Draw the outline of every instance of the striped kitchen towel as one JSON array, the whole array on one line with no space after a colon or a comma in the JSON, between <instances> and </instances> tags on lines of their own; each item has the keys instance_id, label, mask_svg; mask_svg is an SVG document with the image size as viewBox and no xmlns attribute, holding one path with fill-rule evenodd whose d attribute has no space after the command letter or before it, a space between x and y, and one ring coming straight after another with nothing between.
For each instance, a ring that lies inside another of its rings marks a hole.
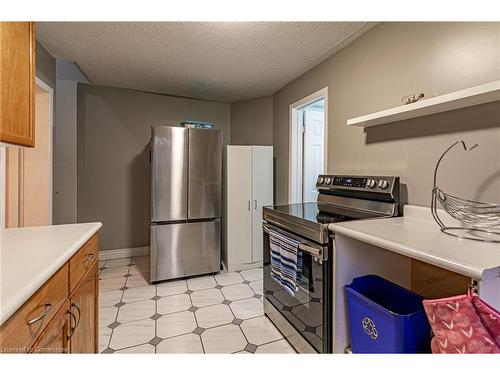
<instances>
[{"instance_id":1,"label":"striped kitchen towel","mask_svg":"<svg viewBox=\"0 0 500 375\"><path fill-rule=\"evenodd\" d=\"M301 281L302 273L302 252L298 250L300 242L290 238L274 230L270 230L269 236L270 240L271 260L271 277L285 289L290 295L294 296L298 288L297 283Z\"/></svg>"}]
</instances>

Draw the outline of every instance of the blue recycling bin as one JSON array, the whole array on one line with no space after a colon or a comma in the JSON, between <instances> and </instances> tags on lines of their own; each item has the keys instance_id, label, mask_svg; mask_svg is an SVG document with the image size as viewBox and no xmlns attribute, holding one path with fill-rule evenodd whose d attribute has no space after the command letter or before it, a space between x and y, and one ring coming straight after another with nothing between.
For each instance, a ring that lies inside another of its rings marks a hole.
<instances>
[{"instance_id":1,"label":"blue recycling bin","mask_svg":"<svg viewBox=\"0 0 500 375\"><path fill-rule=\"evenodd\" d=\"M422 303L422 297L381 277L374 275L367 275L362 277L354 278L352 283L345 287L347 301L349 330L351 338L351 348L353 353L430 353L430 336L431 330Z\"/></svg>"}]
</instances>

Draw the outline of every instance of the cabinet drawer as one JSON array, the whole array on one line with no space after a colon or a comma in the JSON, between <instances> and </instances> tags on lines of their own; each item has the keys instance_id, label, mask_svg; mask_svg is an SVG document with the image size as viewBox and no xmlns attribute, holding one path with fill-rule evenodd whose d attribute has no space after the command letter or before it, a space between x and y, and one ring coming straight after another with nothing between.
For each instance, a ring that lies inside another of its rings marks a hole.
<instances>
[{"instance_id":1,"label":"cabinet drawer","mask_svg":"<svg viewBox=\"0 0 500 375\"><path fill-rule=\"evenodd\" d=\"M98 237L96 233L95 235L88 240L71 258L69 262L70 288L70 292L72 292L88 270L90 269L94 261L96 261L98 256Z\"/></svg>"},{"instance_id":2,"label":"cabinet drawer","mask_svg":"<svg viewBox=\"0 0 500 375\"><path fill-rule=\"evenodd\" d=\"M68 353L68 338L70 333L69 328L69 323L68 319L69 313L69 301L66 301L60 309L58 313L50 323L46 329L41 335L39 339L36 342L33 349L33 353L56 354Z\"/></svg>"},{"instance_id":3,"label":"cabinet drawer","mask_svg":"<svg viewBox=\"0 0 500 375\"><path fill-rule=\"evenodd\" d=\"M7 352L27 352L33 343L46 327L68 297L68 267L67 262L8 320L0 328L0 351Z\"/></svg>"}]
</instances>

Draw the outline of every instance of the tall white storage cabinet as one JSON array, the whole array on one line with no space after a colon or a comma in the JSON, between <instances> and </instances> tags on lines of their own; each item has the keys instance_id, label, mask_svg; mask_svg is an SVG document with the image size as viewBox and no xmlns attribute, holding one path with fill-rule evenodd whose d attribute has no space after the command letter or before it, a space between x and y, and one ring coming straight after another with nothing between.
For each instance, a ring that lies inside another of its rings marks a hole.
<instances>
[{"instance_id":1,"label":"tall white storage cabinet","mask_svg":"<svg viewBox=\"0 0 500 375\"><path fill-rule=\"evenodd\" d=\"M273 205L273 148L269 146L238 146L228 145L226 156L226 213L225 222L226 244L223 258L223 262L228 271L233 271L251 268L262 264L263 243L262 232L262 206Z\"/></svg>"}]
</instances>

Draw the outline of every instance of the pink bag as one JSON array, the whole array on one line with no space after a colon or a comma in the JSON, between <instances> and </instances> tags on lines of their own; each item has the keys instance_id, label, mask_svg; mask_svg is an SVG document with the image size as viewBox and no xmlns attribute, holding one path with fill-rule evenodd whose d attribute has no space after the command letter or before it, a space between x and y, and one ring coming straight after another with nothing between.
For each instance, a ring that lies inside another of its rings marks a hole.
<instances>
[{"instance_id":1,"label":"pink bag","mask_svg":"<svg viewBox=\"0 0 500 375\"><path fill-rule=\"evenodd\" d=\"M500 353L500 313L480 299L477 295L470 293L468 295L464 295L433 300L424 300L423 304L429 321L435 336L431 342L432 353Z\"/></svg>"}]
</instances>

